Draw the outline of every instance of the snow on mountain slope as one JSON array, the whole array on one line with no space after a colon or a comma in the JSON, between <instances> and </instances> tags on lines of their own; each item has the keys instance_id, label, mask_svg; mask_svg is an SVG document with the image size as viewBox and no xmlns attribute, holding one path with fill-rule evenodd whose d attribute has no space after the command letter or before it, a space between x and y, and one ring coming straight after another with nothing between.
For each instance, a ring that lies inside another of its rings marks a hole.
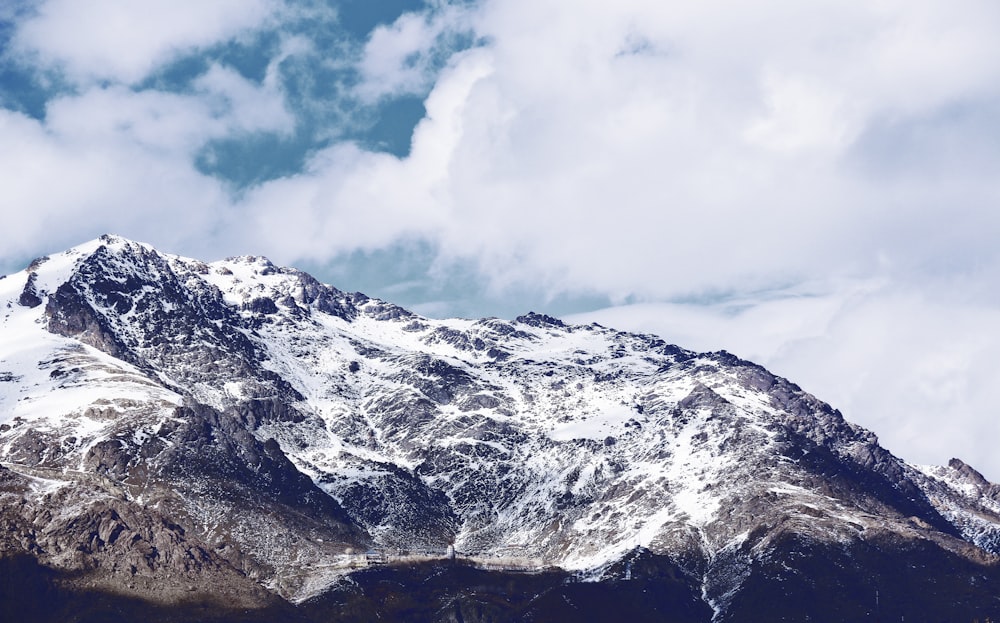
<instances>
[{"instance_id":1,"label":"snow on mountain slope","mask_svg":"<svg viewBox=\"0 0 1000 623\"><path fill-rule=\"evenodd\" d=\"M463 556L520 568L562 567L599 580L637 550L669 557L701 585L703 599L722 614L753 570L792 532L823 543L858 544L888 535L934 542L948 551L963 552L970 545L1000 553L1000 495L959 468L913 468L879 447L876 438L793 384L727 353L694 354L652 336L624 333L596 325L572 326L534 313L512 320L426 319L383 301L325 286L308 275L252 256L207 263L160 253L148 246L108 235L0 280L0 462L23 474L56 479L71 470L96 472L121 489L125 500L167 516L233 567L289 598L303 599L331 584L364 548L441 557L450 545ZM239 512L248 503L256 515Z\"/></svg>"},{"instance_id":2,"label":"snow on mountain slope","mask_svg":"<svg viewBox=\"0 0 1000 623\"><path fill-rule=\"evenodd\" d=\"M144 425L155 428L183 400L179 394L150 379L134 366L79 341L56 335L46 330L44 309L40 304L30 305L32 296L45 297L69 278L76 262L97 248L96 241L51 260L39 261L47 267L43 272L36 266L0 281L0 424L0 431L19 426L30 426L32 442L85 453L93 442L101 438L112 422L126 416L143 419ZM12 439L3 446L3 455L17 461L21 449Z\"/></svg>"}]
</instances>

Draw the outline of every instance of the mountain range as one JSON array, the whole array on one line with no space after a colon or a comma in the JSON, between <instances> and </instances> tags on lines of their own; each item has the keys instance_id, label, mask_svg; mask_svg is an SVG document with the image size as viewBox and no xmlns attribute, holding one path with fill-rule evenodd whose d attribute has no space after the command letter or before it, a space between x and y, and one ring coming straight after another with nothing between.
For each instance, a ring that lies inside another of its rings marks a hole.
<instances>
[{"instance_id":1,"label":"mountain range","mask_svg":"<svg viewBox=\"0 0 1000 623\"><path fill-rule=\"evenodd\" d=\"M1000 489L957 458L945 466L914 466L880 447L877 437L793 383L726 352L696 353L657 338L530 313L514 319L429 319L382 300L342 291L261 257L237 257L209 263L172 255L121 237L104 236L0 278L0 614L13 621L665 621L698 623L772 621L969 621L1000 617Z\"/></svg>"}]
</instances>

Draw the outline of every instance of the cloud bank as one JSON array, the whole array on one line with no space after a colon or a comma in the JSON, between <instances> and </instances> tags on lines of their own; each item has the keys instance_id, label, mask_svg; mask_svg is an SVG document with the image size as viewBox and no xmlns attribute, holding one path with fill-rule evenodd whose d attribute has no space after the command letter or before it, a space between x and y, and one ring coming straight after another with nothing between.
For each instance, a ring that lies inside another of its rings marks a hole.
<instances>
[{"instance_id":1,"label":"cloud bank","mask_svg":"<svg viewBox=\"0 0 1000 623\"><path fill-rule=\"evenodd\" d=\"M956 453L1000 479L1000 461L992 453L1000 386L988 359L998 339L1000 199L1000 40L994 35L1000 6L987 0L858 3L763 0L744 7L726 3L547 1L432 2L357 34L343 30L336 10L318 2L150 3L142 10L110 0L88 5L50 0L12 14L0 62L45 99L41 114L0 99L0 207L5 219L0 248L6 266L111 230L194 256L265 253L277 261L323 266L353 253L374 253L414 245L435 250L425 278L431 281L471 274L482 309L512 296L536 303L576 296L616 306L590 315L603 323L652 330L691 348L723 348L774 367L880 434L891 449L912 460L940 462ZM424 108L403 156L372 148L364 132L395 104L416 98ZM237 172L269 158L282 164Z\"/></svg>"}]
</instances>

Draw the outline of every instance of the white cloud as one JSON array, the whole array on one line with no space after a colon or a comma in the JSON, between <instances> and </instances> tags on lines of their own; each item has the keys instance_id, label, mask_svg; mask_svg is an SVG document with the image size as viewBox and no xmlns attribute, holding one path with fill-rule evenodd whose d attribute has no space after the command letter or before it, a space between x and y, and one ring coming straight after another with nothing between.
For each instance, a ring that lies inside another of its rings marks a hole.
<instances>
[{"instance_id":1,"label":"white cloud","mask_svg":"<svg viewBox=\"0 0 1000 623\"><path fill-rule=\"evenodd\" d=\"M218 241L212 234L234 217L232 199L221 182L196 170L194 157L208 141L255 132L290 132L295 121L285 108L282 94L270 86L252 84L232 71L215 66L197 80L193 92L182 95L148 90L138 92L122 86L92 87L77 95L65 95L49 102L44 121L0 109L0 143L9 147L0 153L0 210L4 215L3 247L5 255L36 254L69 246L102 232L118 232L169 247L176 245L213 251Z\"/></svg>"},{"instance_id":2,"label":"white cloud","mask_svg":"<svg viewBox=\"0 0 1000 623\"><path fill-rule=\"evenodd\" d=\"M427 115L415 131L412 156L403 160L390 155L367 152L351 144L340 144L316 154L305 173L262 184L248 194L241 207L240 234L278 258L323 260L339 252L355 249L372 249L386 246L401 238L440 238L454 216L452 194L454 149L463 137L462 109L466 106L469 92L490 70L483 51L474 50L462 55L462 60L447 72L448 78L438 85L425 104Z\"/></svg>"},{"instance_id":3,"label":"white cloud","mask_svg":"<svg viewBox=\"0 0 1000 623\"><path fill-rule=\"evenodd\" d=\"M193 234L210 230L227 198L219 183L198 173L186 158L168 150L158 151L143 143L113 135L103 135L98 142L82 132L53 132L35 120L16 113L0 110L0 142L10 148L0 151L3 193L0 199L0 211L4 216L3 247L5 255L39 254L64 249L80 241L82 231L89 238L97 233L120 231L165 245L179 245ZM158 128L150 134L167 133Z\"/></svg>"},{"instance_id":4,"label":"white cloud","mask_svg":"<svg viewBox=\"0 0 1000 623\"><path fill-rule=\"evenodd\" d=\"M364 48L359 66L362 80L356 89L357 94L366 101L374 101L389 95L412 94L423 94L434 81L434 65L438 54L445 53L449 37L453 37L469 28L467 11L460 7L445 5L439 10L428 13L411 12L403 14L391 24L378 26L372 31Z\"/></svg>"},{"instance_id":5,"label":"white cloud","mask_svg":"<svg viewBox=\"0 0 1000 623\"><path fill-rule=\"evenodd\" d=\"M823 86L785 76L770 75L765 72L763 89L767 110L760 118L750 123L744 135L749 141L771 149L791 152L819 148L840 150L854 138L858 130L851 115L842 110L845 105L844 97L837 93L826 91Z\"/></svg>"},{"instance_id":6,"label":"white cloud","mask_svg":"<svg viewBox=\"0 0 1000 623\"><path fill-rule=\"evenodd\" d=\"M177 54L214 44L260 26L281 7L275 0L147 0L136 2L128 0L46 0L30 19L19 26L14 44L22 52L37 55L44 64L61 67L71 80L80 83L108 80L126 83L137 82Z\"/></svg>"},{"instance_id":7,"label":"white cloud","mask_svg":"<svg viewBox=\"0 0 1000 623\"><path fill-rule=\"evenodd\" d=\"M220 241L213 235L232 217L233 201L221 182L196 170L195 156L209 141L262 132L288 135L296 126L273 65L260 84L250 81L229 67L213 64L183 93L169 93L152 89L138 90L115 81L134 82L176 54L235 36L267 19L275 7L266 2L162 3L66 3L55 0L41 5L35 15L20 25L14 41L45 66L59 63L78 84L77 90L48 101L43 119L38 120L5 110L0 111L0 142L9 147L0 157L0 178L4 190L0 202L5 218L3 254L15 257L65 247L102 232L114 231L167 246L181 245L196 249L216 249ZM286 39L274 65L304 46L294 38ZM111 80L110 84L95 84L93 80Z\"/></svg>"},{"instance_id":8,"label":"white cloud","mask_svg":"<svg viewBox=\"0 0 1000 623\"><path fill-rule=\"evenodd\" d=\"M214 66L194 82L195 91L184 95L151 90L135 91L122 86L94 87L77 94L62 96L51 101L47 108L44 127L51 138L85 150L91 148L97 149L117 145L124 149L137 149L163 153L168 152L180 157L190 158L207 141L241 133L264 132L288 133L294 126L294 119L285 106L283 95L275 89L251 83L232 70Z\"/></svg>"},{"instance_id":9,"label":"white cloud","mask_svg":"<svg viewBox=\"0 0 1000 623\"><path fill-rule=\"evenodd\" d=\"M232 69L214 65L194 82L195 88L206 97L212 109L212 116L217 119L224 119L230 132L270 132L288 134L294 129L295 119L286 107L285 96L271 68L263 85L258 85L248 80Z\"/></svg>"},{"instance_id":10,"label":"white cloud","mask_svg":"<svg viewBox=\"0 0 1000 623\"><path fill-rule=\"evenodd\" d=\"M498 279L537 279L540 266L557 285L621 290L648 296L669 296L706 288L742 288L747 280L799 278L821 271L867 270L880 254L921 256L914 240L897 240L901 210L916 228L949 216L954 210L952 191L918 175L906 180L907 196L845 170L853 138L886 116L902 116L970 97L969 86L990 92L996 80L956 80L934 63L925 74L897 75L879 68L898 69L901 44L914 59L930 55L922 45L942 39L929 19L915 23L905 10L886 16L827 7L822 20L782 2L752 8L760 17L710 4L684 12L663 3L634 3L624 11L601 3L584 3L567 13L550 3L490 3L487 23L493 72L472 90L462 111L463 137L456 144L451 172L455 215L447 247L492 258ZM946 48L958 75L979 62L983 45L998 46L977 23L965 25L978 44ZM638 32L649 50L625 57L617 53ZM940 80L954 88L929 90L925 83ZM857 229L875 227L859 237ZM901 42L897 30L910 34Z\"/></svg>"}]
</instances>

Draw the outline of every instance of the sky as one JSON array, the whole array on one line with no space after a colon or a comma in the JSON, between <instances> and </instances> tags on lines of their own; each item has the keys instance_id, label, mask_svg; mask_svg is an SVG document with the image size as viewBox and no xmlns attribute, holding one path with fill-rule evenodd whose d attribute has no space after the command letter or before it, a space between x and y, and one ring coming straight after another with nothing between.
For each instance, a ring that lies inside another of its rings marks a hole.
<instances>
[{"instance_id":1,"label":"sky","mask_svg":"<svg viewBox=\"0 0 1000 623\"><path fill-rule=\"evenodd\" d=\"M958 456L995 481L1000 480L1000 288L1000 4L992 0L678 2L673 0L378 0L9 0L0 9L0 274L20 270L32 259L111 232L153 244L163 251L209 260L249 253L301 268L338 287L391 300L428 316L513 317L529 310L658 335L691 350L728 350L792 380L877 434L885 447L910 462L940 464Z\"/></svg>"}]
</instances>

